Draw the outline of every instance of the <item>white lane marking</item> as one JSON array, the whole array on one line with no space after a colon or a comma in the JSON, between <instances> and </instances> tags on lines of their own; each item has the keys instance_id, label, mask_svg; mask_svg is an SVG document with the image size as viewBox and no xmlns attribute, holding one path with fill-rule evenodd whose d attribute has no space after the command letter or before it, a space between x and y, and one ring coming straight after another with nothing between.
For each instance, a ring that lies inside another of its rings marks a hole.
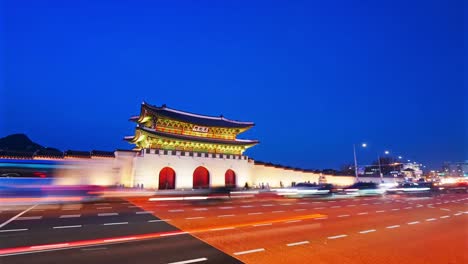
<instances>
[{"instance_id":1,"label":"white lane marking","mask_svg":"<svg viewBox=\"0 0 468 264\"><path fill-rule=\"evenodd\" d=\"M314 218L314 220L319 220L328 219L328 217L321 217L317 218Z\"/></svg>"},{"instance_id":2,"label":"white lane marking","mask_svg":"<svg viewBox=\"0 0 468 264\"><path fill-rule=\"evenodd\" d=\"M358 232L361 234L364 234L373 232L377 232L376 231L375 229L369 229L371 230L366 230Z\"/></svg>"},{"instance_id":3,"label":"white lane marking","mask_svg":"<svg viewBox=\"0 0 468 264\"><path fill-rule=\"evenodd\" d=\"M268 207L273 206L273 204L264 204L260 206Z\"/></svg>"},{"instance_id":4,"label":"white lane marking","mask_svg":"<svg viewBox=\"0 0 468 264\"><path fill-rule=\"evenodd\" d=\"M9 223L13 221L19 217L20 217L24 214L28 212L30 210L34 209L37 205L38 204L34 205L21 212L8 220L1 224L0 223L0 228L4 227L5 226Z\"/></svg>"},{"instance_id":5,"label":"white lane marking","mask_svg":"<svg viewBox=\"0 0 468 264\"><path fill-rule=\"evenodd\" d=\"M353 207L357 205L350 204L352 205L347 205L347 207Z\"/></svg>"},{"instance_id":6,"label":"white lane marking","mask_svg":"<svg viewBox=\"0 0 468 264\"><path fill-rule=\"evenodd\" d=\"M323 202L313 201L315 202L311 202L314 203L321 203Z\"/></svg>"},{"instance_id":7,"label":"white lane marking","mask_svg":"<svg viewBox=\"0 0 468 264\"><path fill-rule=\"evenodd\" d=\"M362 212L360 213L356 214L358 215L367 215L369 213L367 212Z\"/></svg>"},{"instance_id":8,"label":"white lane marking","mask_svg":"<svg viewBox=\"0 0 468 264\"><path fill-rule=\"evenodd\" d=\"M293 205L291 203L281 203L280 205L286 206Z\"/></svg>"},{"instance_id":9,"label":"white lane marking","mask_svg":"<svg viewBox=\"0 0 468 264\"><path fill-rule=\"evenodd\" d=\"M206 218L202 216L197 216L199 217L189 217L184 219L190 220L201 219Z\"/></svg>"},{"instance_id":10,"label":"white lane marking","mask_svg":"<svg viewBox=\"0 0 468 264\"><path fill-rule=\"evenodd\" d=\"M138 211L140 212L136 212L136 214L151 214L155 212L153 211Z\"/></svg>"},{"instance_id":11,"label":"white lane marking","mask_svg":"<svg viewBox=\"0 0 468 264\"><path fill-rule=\"evenodd\" d=\"M341 215L337 216L341 218L342 217L348 217L351 215L347 214L343 214L345 215Z\"/></svg>"},{"instance_id":12,"label":"white lane marking","mask_svg":"<svg viewBox=\"0 0 468 264\"><path fill-rule=\"evenodd\" d=\"M332 206L329 208L341 208L341 206Z\"/></svg>"},{"instance_id":13,"label":"white lane marking","mask_svg":"<svg viewBox=\"0 0 468 264\"><path fill-rule=\"evenodd\" d=\"M382 213L386 211L384 210L380 210L376 211L376 213Z\"/></svg>"},{"instance_id":14,"label":"white lane marking","mask_svg":"<svg viewBox=\"0 0 468 264\"><path fill-rule=\"evenodd\" d=\"M19 217L15 220L37 220L42 218L42 216L29 216L25 217Z\"/></svg>"},{"instance_id":15,"label":"white lane marking","mask_svg":"<svg viewBox=\"0 0 468 264\"><path fill-rule=\"evenodd\" d=\"M181 209L175 209L171 210L168 210L168 212L182 212L185 210Z\"/></svg>"},{"instance_id":16,"label":"white lane marking","mask_svg":"<svg viewBox=\"0 0 468 264\"><path fill-rule=\"evenodd\" d=\"M363 206L368 205L368 203L363 203L365 204L360 204Z\"/></svg>"},{"instance_id":17,"label":"white lane marking","mask_svg":"<svg viewBox=\"0 0 468 264\"><path fill-rule=\"evenodd\" d=\"M347 237L347 235L343 234L341 235L339 235L327 237L329 239L335 239L340 238Z\"/></svg>"},{"instance_id":18,"label":"white lane marking","mask_svg":"<svg viewBox=\"0 0 468 264\"><path fill-rule=\"evenodd\" d=\"M128 222L114 222L112 223L108 223L102 224L106 226L109 225L121 225L128 224Z\"/></svg>"},{"instance_id":19,"label":"white lane marking","mask_svg":"<svg viewBox=\"0 0 468 264\"><path fill-rule=\"evenodd\" d=\"M221 218L224 217L232 217L236 215L232 214L228 214L226 215L220 215L216 216Z\"/></svg>"},{"instance_id":20,"label":"white lane marking","mask_svg":"<svg viewBox=\"0 0 468 264\"><path fill-rule=\"evenodd\" d=\"M256 212L252 213L248 213L248 215L255 215L264 214L261 212Z\"/></svg>"},{"instance_id":21,"label":"white lane marking","mask_svg":"<svg viewBox=\"0 0 468 264\"><path fill-rule=\"evenodd\" d=\"M220 209L224 209L222 210L227 209L233 209L233 207L231 206L226 206L224 207L217 207Z\"/></svg>"},{"instance_id":22,"label":"white lane marking","mask_svg":"<svg viewBox=\"0 0 468 264\"><path fill-rule=\"evenodd\" d=\"M277 213L286 212L282 210L278 210L276 211L272 211L272 213Z\"/></svg>"},{"instance_id":23,"label":"white lane marking","mask_svg":"<svg viewBox=\"0 0 468 264\"><path fill-rule=\"evenodd\" d=\"M80 250L85 251L89 251L104 250L108 248L105 247L100 247L96 248L83 248Z\"/></svg>"},{"instance_id":24,"label":"white lane marking","mask_svg":"<svg viewBox=\"0 0 468 264\"><path fill-rule=\"evenodd\" d=\"M291 246L295 246L299 245L308 244L311 242L307 241L301 241L299 242L290 243L286 244L286 245L290 247Z\"/></svg>"},{"instance_id":25,"label":"white lane marking","mask_svg":"<svg viewBox=\"0 0 468 264\"><path fill-rule=\"evenodd\" d=\"M401 210L399 208L395 208L390 210L395 211Z\"/></svg>"},{"instance_id":26,"label":"white lane marking","mask_svg":"<svg viewBox=\"0 0 468 264\"><path fill-rule=\"evenodd\" d=\"M437 219L435 218L430 218L425 220L429 222L430 221L435 221Z\"/></svg>"},{"instance_id":27,"label":"white lane marking","mask_svg":"<svg viewBox=\"0 0 468 264\"><path fill-rule=\"evenodd\" d=\"M412 209L412 207L406 207L403 209Z\"/></svg>"},{"instance_id":28,"label":"white lane marking","mask_svg":"<svg viewBox=\"0 0 468 264\"><path fill-rule=\"evenodd\" d=\"M306 202L298 202L300 203L296 203L299 204L304 205L305 204L309 204Z\"/></svg>"},{"instance_id":29,"label":"white lane marking","mask_svg":"<svg viewBox=\"0 0 468 264\"><path fill-rule=\"evenodd\" d=\"M417 221L413 221L413 222L406 223L409 225L419 224L421 222Z\"/></svg>"},{"instance_id":30,"label":"white lane marking","mask_svg":"<svg viewBox=\"0 0 468 264\"><path fill-rule=\"evenodd\" d=\"M294 209L294 211L305 211L307 209Z\"/></svg>"},{"instance_id":31,"label":"white lane marking","mask_svg":"<svg viewBox=\"0 0 468 264\"><path fill-rule=\"evenodd\" d=\"M156 222L161 222L170 221L170 219L157 219L153 220L148 220L147 222L151 223Z\"/></svg>"},{"instance_id":32,"label":"white lane marking","mask_svg":"<svg viewBox=\"0 0 468 264\"><path fill-rule=\"evenodd\" d=\"M380 204L382 204L378 202L372 204L376 205Z\"/></svg>"},{"instance_id":33,"label":"white lane marking","mask_svg":"<svg viewBox=\"0 0 468 264\"><path fill-rule=\"evenodd\" d=\"M459 216L463 214L464 213L455 213L454 216Z\"/></svg>"},{"instance_id":34,"label":"white lane marking","mask_svg":"<svg viewBox=\"0 0 468 264\"><path fill-rule=\"evenodd\" d=\"M113 216L118 215L118 213L98 213L98 216Z\"/></svg>"},{"instance_id":35,"label":"white lane marking","mask_svg":"<svg viewBox=\"0 0 468 264\"><path fill-rule=\"evenodd\" d=\"M99 210L112 209L112 207L98 207L95 209Z\"/></svg>"},{"instance_id":36,"label":"white lane marking","mask_svg":"<svg viewBox=\"0 0 468 264\"><path fill-rule=\"evenodd\" d=\"M439 217L443 219L444 218L449 218L451 216L448 215L443 216Z\"/></svg>"},{"instance_id":37,"label":"white lane marking","mask_svg":"<svg viewBox=\"0 0 468 264\"><path fill-rule=\"evenodd\" d=\"M251 225L255 227L264 226L270 226L273 224L271 223L265 223L263 224L259 224Z\"/></svg>"},{"instance_id":38,"label":"white lane marking","mask_svg":"<svg viewBox=\"0 0 468 264\"><path fill-rule=\"evenodd\" d=\"M243 205L239 207L246 208L251 208L255 206L249 205Z\"/></svg>"},{"instance_id":39,"label":"white lane marking","mask_svg":"<svg viewBox=\"0 0 468 264\"><path fill-rule=\"evenodd\" d=\"M401 227L399 226L401 225L391 225L393 226L388 226L385 228L390 229Z\"/></svg>"},{"instance_id":40,"label":"white lane marking","mask_svg":"<svg viewBox=\"0 0 468 264\"><path fill-rule=\"evenodd\" d=\"M248 251L235 252L234 255L240 255L252 253L264 251L266 249L262 248L257 248L259 249L246 250Z\"/></svg>"},{"instance_id":41,"label":"white lane marking","mask_svg":"<svg viewBox=\"0 0 468 264\"><path fill-rule=\"evenodd\" d=\"M78 228L83 226L81 225L70 225L68 226L56 226L52 228L55 229L59 229L74 228Z\"/></svg>"},{"instance_id":42,"label":"white lane marking","mask_svg":"<svg viewBox=\"0 0 468 264\"><path fill-rule=\"evenodd\" d=\"M315 209L324 209L326 207L314 207L316 208L312 208Z\"/></svg>"},{"instance_id":43,"label":"white lane marking","mask_svg":"<svg viewBox=\"0 0 468 264\"><path fill-rule=\"evenodd\" d=\"M235 228L233 227L225 227L221 228L217 228L209 229L212 231L228 230L231 230Z\"/></svg>"},{"instance_id":44,"label":"white lane marking","mask_svg":"<svg viewBox=\"0 0 468 264\"><path fill-rule=\"evenodd\" d=\"M423 207L423 205L419 204L415 206L418 208Z\"/></svg>"},{"instance_id":45,"label":"white lane marking","mask_svg":"<svg viewBox=\"0 0 468 264\"><path fill-rule=\"evenodd\" d=\"M205 261L209 260L206 258L196 258L198 259L193 259L181 261L168 263L169 264L184 264L193 263Z\"/></svg>"},{"instance_id":46,"label":"white lane marking","mask_svg":"<svg viewBox=\"0 0 468 264\"><path fill-rule=\"evenodd\" d=\"M62 215L58 218L76 218L82 216L79 214L75 214L71 215Z\"/></svg>"},{"instance_id":47,"label":"white lane marking","mask_svg":"<svg viewBox=\"0 0 468 264\"><path fill-rule=\"evenodd\" d=\"M335 201L327 201L330 202L337 202Z\"/></svg>"},{"instance_id":48,"label":"white lane marking","mask_svg":"<svg viewBox=\"0 0 468 264\"><path fill-rule=\"evenodd\" d=\"M440 208L440 210L447 211L452 211L450 209L442 208Z\"/></svg>"},{"instance_id":49,"label":"white lane marking","mask_svg":"<svg viewBox=\"0 0 468 264\"><path fill-rule=\"evenodd\" d=\"M205 208L196 208L192 210L199 211L206 211L209 209Z\"/></svg>"},{"instance_id":50,"label":"white lane marking","mask_svg":"<svg viewBox=\"0 0 468 264\"><path fill-rule=\"evenodd\" d=\"M0 230L0 232L11 232L26 231L30 229L10 229L8 230Z\"/></svg>"}]
</instances>

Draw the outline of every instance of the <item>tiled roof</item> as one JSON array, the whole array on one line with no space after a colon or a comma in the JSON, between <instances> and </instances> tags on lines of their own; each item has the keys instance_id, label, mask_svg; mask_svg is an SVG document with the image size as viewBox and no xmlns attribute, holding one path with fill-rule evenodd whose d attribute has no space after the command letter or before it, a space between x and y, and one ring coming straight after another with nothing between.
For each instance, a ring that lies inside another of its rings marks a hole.
<instances>
[{"instance_id":1,"label":"tiled roof","mask_svg":"<svg viewBox=\"0 0 468 264\"><path fill-rule=\"evenodd\" d=\"M152 112L169 118L203 126L212 127L242 128L254 126L254 122L244 122L228 119L221 116L217 117L197 114L192 113L169 108L165 105L160 107L154 106L143 102L142 106Z\"/></svg>"}]
</instances>

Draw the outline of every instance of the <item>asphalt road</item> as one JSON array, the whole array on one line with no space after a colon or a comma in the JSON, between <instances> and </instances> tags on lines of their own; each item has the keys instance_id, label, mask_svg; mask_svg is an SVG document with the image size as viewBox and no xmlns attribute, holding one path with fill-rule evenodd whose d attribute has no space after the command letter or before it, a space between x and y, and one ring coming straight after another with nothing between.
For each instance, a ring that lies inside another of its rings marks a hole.
<instances>
[{"instance_id":1,"label":"asphalt road","mask_svg":"<svg viewBox=\"0 0 468 264\"><path fill-rule=\"evenodd\" d=\"M0 263L50 263L62 260L74 263L126 263L132 261L136 263L240 263L343 263L468 263L468 225L467 216L468 194L448 194L444 195L423 197L403 196L364 197L341 199L291 199L268 197L252 199L236 199L220 201L149 201L148 197L123 200L116 199L84 204L74 204L50 206L40 205L30 208L3 208L0 214L0 225L25 210L29 210L0 228L0 251L18 252L22 248L20 255L9 255L0 257Z\"/></svg>"}]
</instances>

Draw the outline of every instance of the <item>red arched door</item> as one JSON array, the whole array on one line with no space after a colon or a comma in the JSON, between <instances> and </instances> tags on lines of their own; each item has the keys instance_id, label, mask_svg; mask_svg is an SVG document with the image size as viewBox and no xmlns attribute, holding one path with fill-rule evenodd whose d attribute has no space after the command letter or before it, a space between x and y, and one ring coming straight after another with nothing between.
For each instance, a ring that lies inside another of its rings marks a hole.
<instances>
[{"instance_id":1,"label":"red arched door","mask_svg":"<svg viewBox=\"0 0 468 264\"><path fill-rule=\"evenodd\" d=\"M165 167L160 171L159 176L159 188L160 190L169 189L175 189L175 172L172 168L168 167Z\"/></svg>"},{"instance_id":2,"label":"red arched door","mask_svg":"<svg viewBox=\"0 0 468 264\"><path fill-rule=\"evenodd\" d=\"M228 187L235 187L236 185L236 176L234 171L230 169L228 169L225 174L225 186Z\"/></svg>"},{"instance_id":3,"label":"red arched door","mask_svg":"<svg viewBox=\"0 0 468 264\"><path fill-rule=\"evenodd\" d=\"M196 168L193 174L193 188L196 189L209 188L209 174L208 170L204 167L200 167L202 166Z\"/></svg>"}]
</instances>

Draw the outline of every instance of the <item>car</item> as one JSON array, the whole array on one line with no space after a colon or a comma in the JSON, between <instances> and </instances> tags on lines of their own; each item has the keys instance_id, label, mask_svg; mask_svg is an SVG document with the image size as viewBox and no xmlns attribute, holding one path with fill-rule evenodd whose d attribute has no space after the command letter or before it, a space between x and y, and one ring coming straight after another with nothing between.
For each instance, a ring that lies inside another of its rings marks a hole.
<instances>
[{"instance_id":1,"label":"car","mask_svg":"<svg viewBox=\"0 0 468 264\"><path fill-rule=\"evenodd\" d=\"M331 194L333 189L333 185L331 184L323 184L309 183L303 182L305 183L299 183L294 186L290 188L276 189L277 194L286 197L296 198L301 197L311 197L321 195L329 195Z\"/></svg>"},{"instance_id":2,"label":"car","mask_svg":"<svg viewBox=\"0 0 468 264\"><path fill-rule=\"evenodd\" d=\"M380 188L378 184L373 182L357 182L352 185L342 189L341 191L337 192L337 195L346 195L359 196L380 195L384 194L385 190L381 188Z\"/></svg>"},{"instance_id":3,"label":"car","mask_svg":"<svg viewBox=\"0 0 468 264\"><path fill-rule=\"evenodd\" d=\"M402 182L404 183L400 183L397 187L390 188L385 191L389 194L413 194L428 193L435 190L433 184L429 182L417 182L419 183L413 182Z\"/></svg>"}]
</instances>

